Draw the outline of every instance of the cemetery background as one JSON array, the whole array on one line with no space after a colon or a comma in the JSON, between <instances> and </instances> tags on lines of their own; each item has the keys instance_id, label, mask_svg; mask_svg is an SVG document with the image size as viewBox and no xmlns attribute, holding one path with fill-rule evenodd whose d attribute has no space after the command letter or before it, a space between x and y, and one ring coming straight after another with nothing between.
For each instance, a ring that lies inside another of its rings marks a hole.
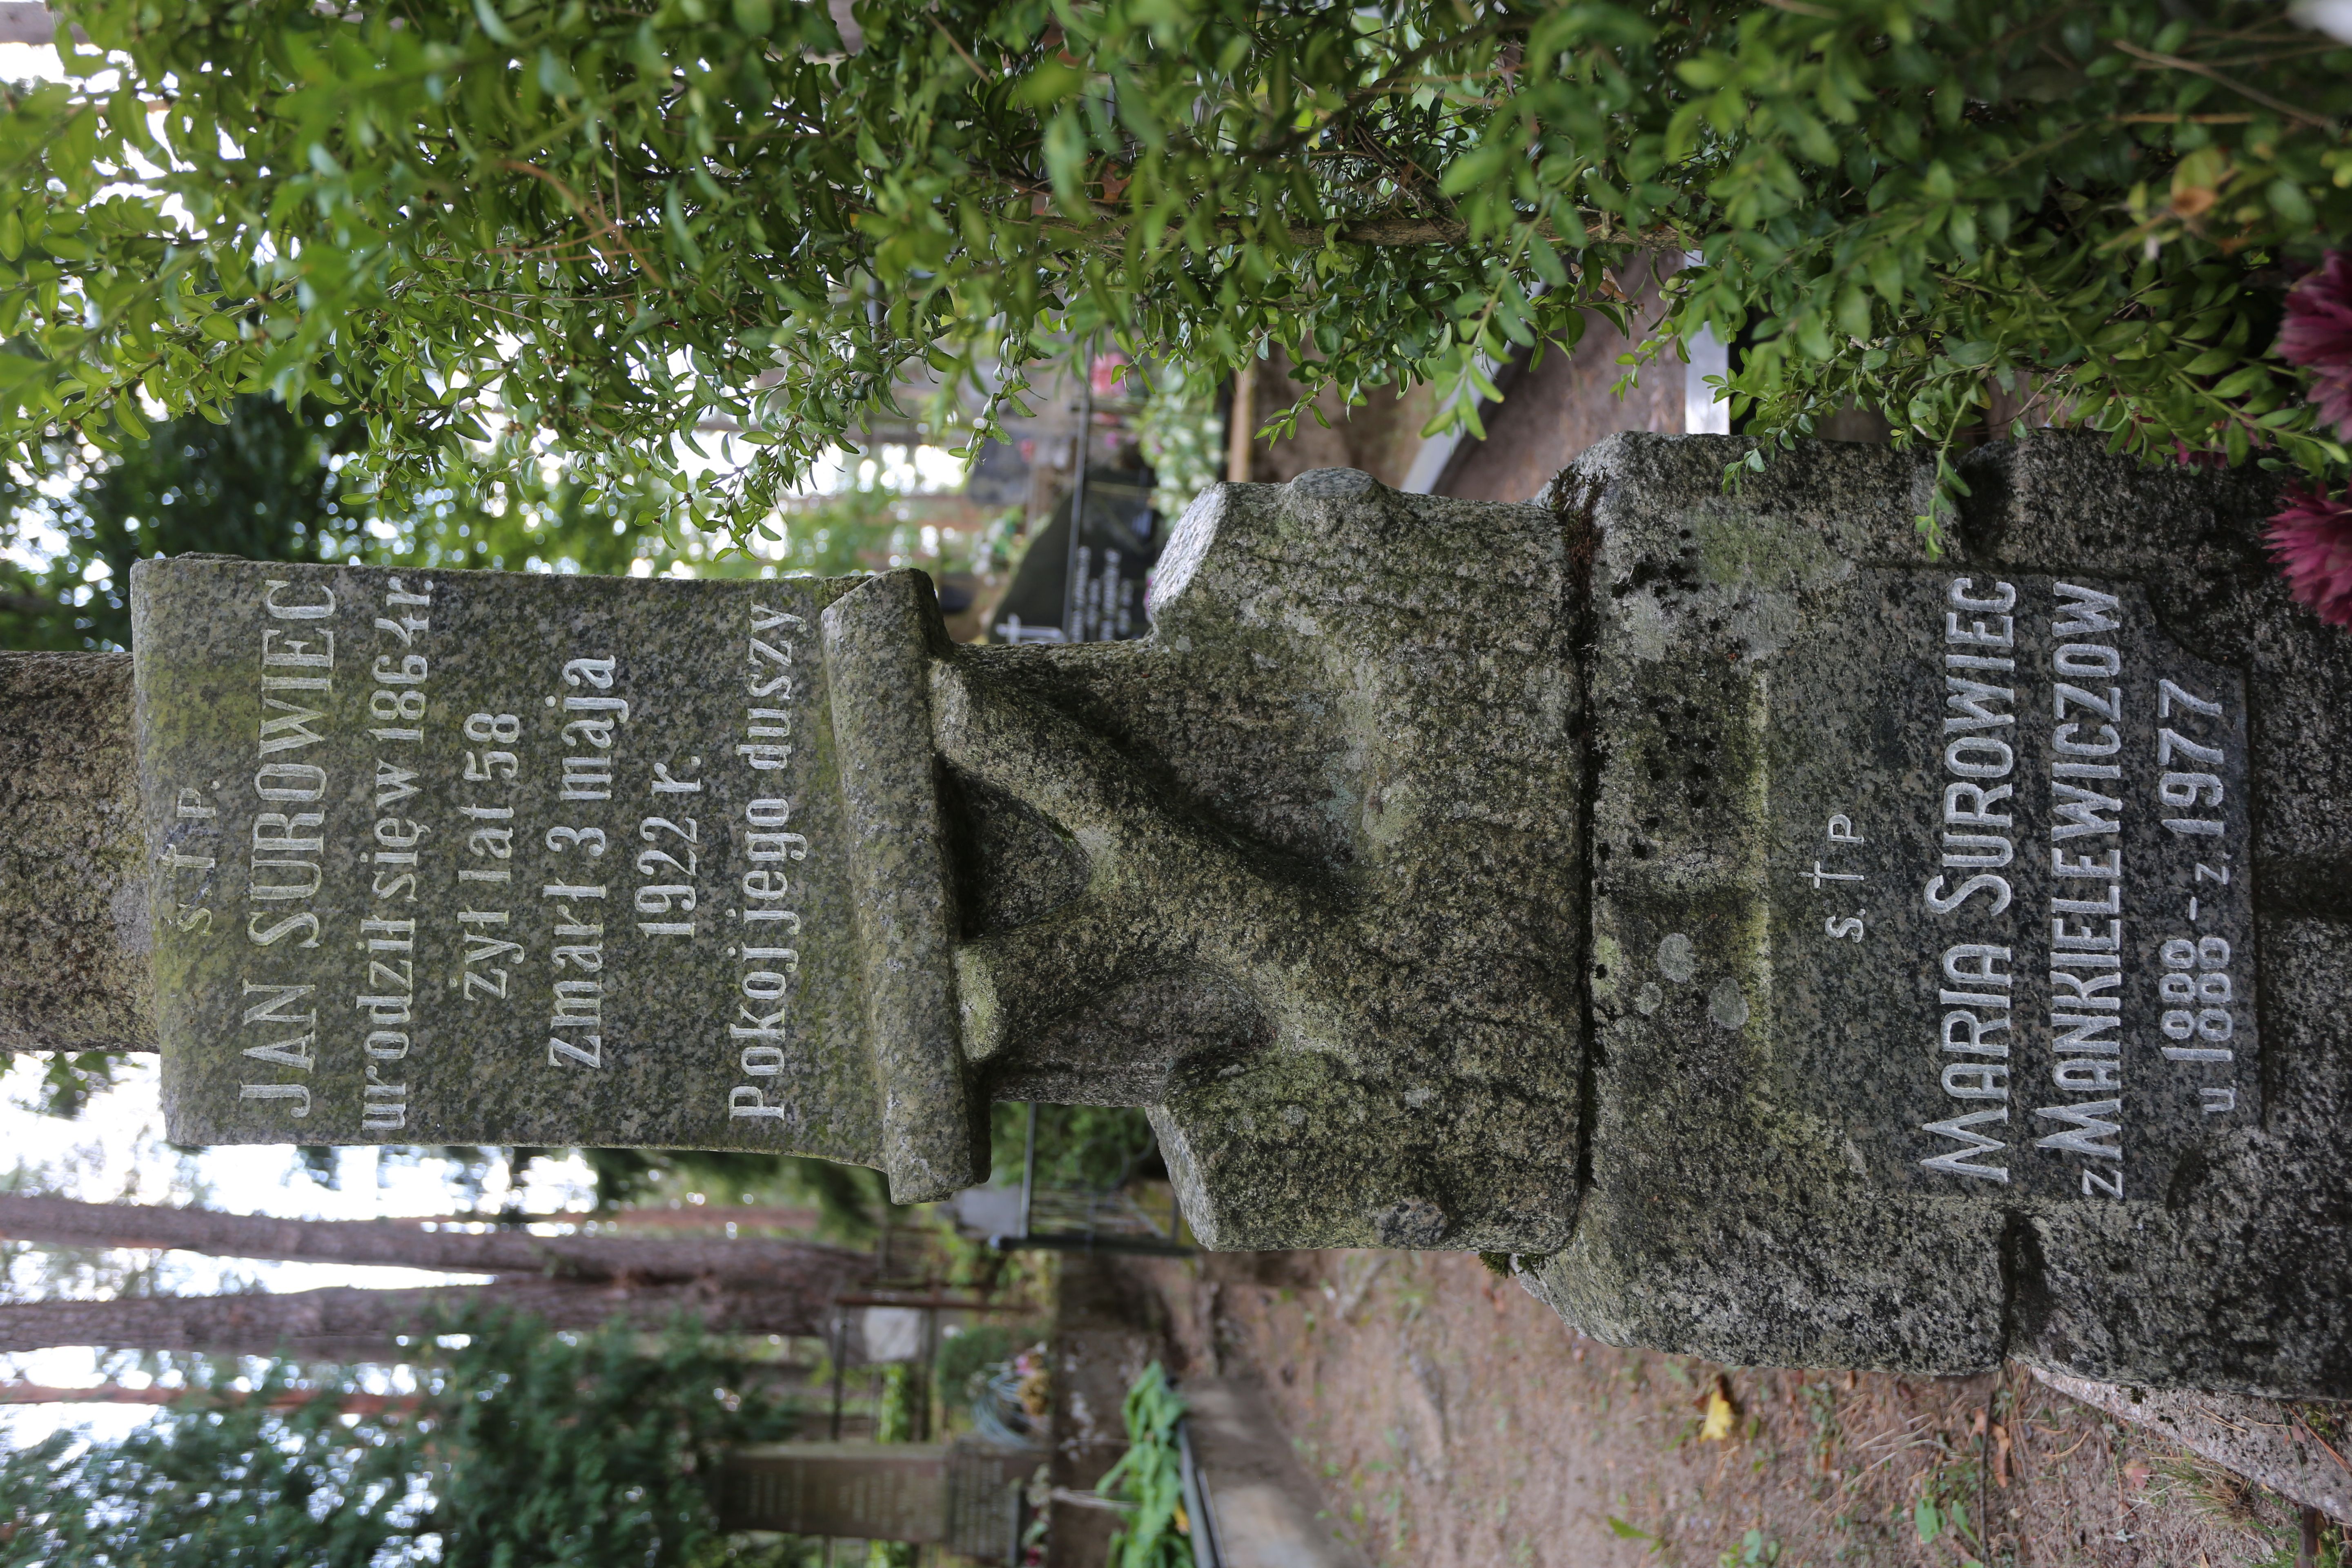
<instances>
[{"instance_id":1,"label":"cemetery background","mask_svg":"<svg viewBox=\"0 0 2352 1568\"><path fill-rule=\"evenodd\" d=\"M71 1214L0 1194L1 1257L7 1266L0 1302L0 1521L45 1495L27 1492L24 1452L62 1427L117 1440L177 1389L216 1387L234 1428L246 1384L268 1402L264 1352L282 1325L269 1309L324 1286L373 1300L441 1287L439 1331L479 1333L459 1297L473 1289L498 1310L512 1305L499 1284L422 1270L229 1261L256 1249L231 1237L211 1255L90 1246L89 1221L121 1242L123 1227L187 1216L190 1198L241 1211L437 1215L432 1231L415 1222L286 1227L296 1247L538 1246L616 1242L657 1260L664 1247L740 1257L745 1272L714 1292L708 1273L682 1296L646 1275L526 1281L521 1308L638 1380L636 1394L607 1397L612 1411L668 1397L685 1413L719 1380L745 1403L705 1411L702 1437L723 1447L776 1438L920 1443L973 1430L975 1382L1046 1336L1051 1273L955 1237L942 1214L899 1211L859 1249L821 1248L851 1265L823 1289L837 1307L808 1311L807 1270L786 1258L781 1275L751 1262L765 1238L835 1230L813 1206L744 1202L793 1192L789 1182L707 1182L655 1173L635 1205L586 1226L594 1177L578 1160L458 1164L421 1150L305 1163L285 1149L176 1152L157 1148L153 1069L137 1063L75 1123L31 1112L39 1064L22 1062L5 1085L12 1100L0 1116L21 1161L0 1187L65 1187L139 1205ZM545 1327L491 1328L499 1346L433 1340L412 1302L366 1333L284 1343L307 1399L283 1418L350 1411L396 1442L425 1380L446 1375L477 1389L520 1372L512 1351L548 1339ZM582 1456L556 1410L510 1417L541 1429L499 1442L459 1492L477 1500L503 1490L511 1508L543 1520L566 1509L617 1510L615 1480L570 1474L557 1461ZM205 1288L257 1309L222 1338L147 1340L119 1331L119 1308L163 1307ZM742 1563L865 1564L866 1544L761 1539ZM1037 1392L1001 1386L987 1399L999 1439L1027 1429ZM236 1452L236 1432L211 1436L178 1465L185 1479ZM0 1562L52 1562L37 1536L0 1531ZM1085 1156L1128 1163L1120 1151L1065 1145L1073 1159L1043 1162L1047 1179L1085 1170ZM699 1350L667 1341L664 1328L681 1306L706 1331ZM86 1228L84 1246L29 1245L26 1236L61 1241L58 1221ZM26 1353L35 1342L72 1346L92 1337L119 1348ZM921 1325L912 1303L945 1299L951 1308ZM549 1294L570 1292L583 1306L547 1312ZM611 1561L591 1542L563 1561ZM340 1165L344 1184L322 1187L319 1175ZM729 1323L746 1306L771 1321ZM656 1463L641 1433L635 1464ZM519 1226L524 1205L548 1225ZM525 1447L547 1462L516 1468ZM353 1520L354 1539L383 1522ZM896 1548L876 1563L914 1561ZM990 1310L953 1310L978 1297ZM243 1354L194 1356L195 1347ZM114 1314L93 1331L88 1314Z\"/></svg>"},{"instance_id":2,"label":"cemetery background","mask_svg":"<svg viewBox=\"0 0 2352 1568\"><path fill-rule=\"evenodd\" d=\"M1529 487L1517 484L1502 466L1517 458L1531 467L1544 459L1528 458L1528 452L1542 450L1540 443L1497 440L1482 443L1471 442L1446 453L1444 463L1437 465L1438 479L1431 488L1445 488L1452 493L1483 493L1476 488L1484 482L1498 487L1495 492L1523 496ZM1415 478L1417 467L1425 478L1428 467L1416 449L1412 458L1402 459L1396 447L1406 444L1383 441L1376 436L1361 438L1360 445L1365 459L1357 465L1388 475ZM1549 418L1557 426L1566 426L1580 414L1574 397L1520 398L1505 407L1510 417L1522 417L1540 421ZM1763 1560L1753 1555L1782 1542L1776 1535L1768 1542L1751 1542L1744 1536L1731 1542L1727 1551L1748 1555L1751 1560ZM1649 428L1663 429L1675 427L1674 412L1670 403L1662 403L1651 409ZM1640 1534L1631 1534L1610 1528L1610 1539L1627 1543L1621 1550L1647 1552L1648 1546ZM1702 1513L1692 1511L1687 1522L1694 1533L1701 1532L1717 1523ZM1684 1369L1696 1386L1705 1389L1705 1369ZM1608 1515L1632 1531L1642 1531L1641 1521L1616 1515ZM1531 378L1542 375L1544 367L1515 366L1509 367ZM1408 415L1391 414L1396 424L1411 428L1419 423ZM1287 477L1276 474L1261 474L1257 457L1250 459L1251 477ZM2125 1458L2119 1468L2126 1485L2130 1485L2129 1460ZM1351 458L1357 454L1344 432L1338 437L1343 447L1349 447ZM1450 1472L1459 1479L1475 1474L1465 1466ZM1923 1548L1933 1546L1935 1542L1924 1539L1929 1533L1924 1527L1919 1530ZM1302 431L1300 443L1310 443L1319 438L1315 435ZM1313 1408L1301 1405L1299 1413L1303 1418L1313 1419ZM1408 1299L1401 1304L1409 1316L1415 1309L1414 1304ZM1479 477L1478 465L1483 458L1487 469L1485 479ZM1556 374L1565 356L1553 360L1551 367ZM1280 1331L1283 1325L1270 1321L1270 1331ZM1662 1508L1670 1511L1675 1507L1670 1497ZM1370 1289L1375 1293L1386 1288L1375 1280ZM1344 1287L1344 1278L1323 1282ZM2178 1545L2177 1541L2165 1543L2167 1550ZM1643 1532L1657 1536L1664 1532L1654 1531ZM2119 1541L2117 1546L2127 1546L2132 1543ZM1383 1363L1393 1367L1392 1357ZM1299 467L1314 466L1302 460ZM1280 1367L1273 1369L1278 1380ZM1702 1552L1712 1546L1696 1548ZM2077 1542L2087 1550L2089 1542ZM1923 1500L1933 1501L1923 1493ZM1294 451L1302 448L1294 444ZM1463 1281L1450 1281L1457 1286ZM1664 1383L1675 1381L1669 1376ZM2154 1552L2155 1545L2146 1549Z\"/></svg>"}]
</instances>

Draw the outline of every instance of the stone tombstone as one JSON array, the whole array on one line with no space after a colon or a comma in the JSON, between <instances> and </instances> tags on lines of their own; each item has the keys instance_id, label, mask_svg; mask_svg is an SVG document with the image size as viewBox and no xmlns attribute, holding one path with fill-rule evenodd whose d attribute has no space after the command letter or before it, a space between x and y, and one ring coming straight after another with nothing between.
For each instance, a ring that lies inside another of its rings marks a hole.
<instances>
[{"instance_id":1,"label":"stone tombstone","mask_svg":"<svg viewBox=\"0 0 2352 1568\"><path fill-rule=\"evenodd\" d=\"M1967 505L1937 552L1918 532L1933 466L1878 447L1803 444L1727 489L1737 438L1612 437L1525 506L1401 495L1345 469L1211 491L1175 528L1156 572L1150 637L1105 647L951 648L911 574L849 583L665 583L164 562L138 568L140 771L152 859L156 993L175 1138L698 1144L807 1152L885 1166L902 1200L981 1181L986 1102L1029 1099L1148 1106L1194 1231L1217 1247L1418 1246L1513 1253L1526 1283L1589 1333L1738 1362L1967 1372L2004 1356L2134 1384L2352 1395L2352 1173L2339 1134L2351 1102L2352 642L2292 605L2259 542L2271 496L2258 477L2139 466L2047 433L1970 457Z\"/></svg>"},{"instance_id":2,"label":"stone tombstone","mask_svg":"<svg viewBox=\"0 0 2352 1568\"><path fill-rule=\"evenodd\" d=\"M2271 495L2257 477L2134 466L2084 439L2047 434L1973 455L1963 470L1973 492L1940 557L1917 534L1930 469L1887 449L1806 446L1727 491L1729 439L1612 441L1560 477L1552 503L1590 544L1591 899L1586 1171L1574 1237L1529 1270L1537 1291L1589 1332L1744 1362L1974 1372L2009 1354L2113 1382L2352 1394L2352 1168L2340 1137L2352 1084L2352 641L2294 605L2260 546Z\"/></svg>"},{"instance_id":3,"label":"stone tombstone","mask_svg":"<svg viewBox=\"0 0 2352 1568\"><path fill-rule=\"evenodd\" d=\"M998 643L1087 643L1131 639L1148 632L1144 595L1166 536L1165 523L1152 506L1152 488L1131 470L1089 468L1083 489L1065 495L1044 527L1034 533L1008 585L991 611L991 637ZM1071 536L1074 515L1082 522L1075 541Z\"/></svg>"},{"instance_id":4,"label":"stone tombstone","mask_svg":"<svg viewBox=\"0 0 2352 1568\"><path fill-rule=\"evenodd\" d=\"M944 1447L935 1445L853 1443L772 1444L730 1454L719 1499L728 1528L854 1539L929 1542L941 1540L946 1511Z\"/></svg>"},{"instance_id":5,"label":"stone tombstone","mask_svg":"<svg viewBox=\"0 0 2352 1568\"><path fill-rule=\"evenodd\" d=\"M1828 593L1807 634L1788 638L1768 691L1761 772L1769 787L1766 879L1795 878L1810 897L1773 890L1769 950L1809 958L1776 984L1776 1003L1811 1048L1803 1070L1905 1112L1850 1128L1861 1167L1902 1170L1914 1191L1949 1192L1953 1177L2042 1199L2121 1199L2153 1173L2172 1171L2215 1130L2258 1121L2260 1089L2243 675L2201 659L2165 634L2140 584L2093 574L1967 573L1858 569ZM1634 996L1654 1016L1696 952L1686 934L1660 936L1660 968ZM1935 990L1888 987L1872 950L1936 952ZM1737 976L1726 973L1706 990L1708 1021L1727 1027L1748 1004ZM1920 1075L1879 1047L1907 1036L1936 1042L1937 1071Z\"/></svg>"},{"instance_id":6,"label":"stone tombstone","mask_svg":"<svg viewBox=\"0 0 2352 1568\"><path fill-rule=\"evenodd\" d=\"M724 1528L840 1539L940 1543L968 1557L994 1562L1013 1561L1018 1554L1022 1486L1045 1460L1035 1450L992 1447L962 1439L943 1445L818 1442L759 1445L733 1450L723 1460L717 1499Z\"/></svg>"},{"instance_id":7,"label":"stone tombstone","mask_svg":"<svg viewBox=\"0 0 2352 1568\"><path fill-rule=\"evenodd\" d=\"M141 790L156 857L154 966L169 1125L180 1141L636 1145L789 1152L887 1167L901 1192L941 1193L982 1178L950 1016L936 993L947 893L930 804L929 734L892 728L920 720L928 604L910 575L885 581L824 622L848 582L691 582L186 561L142 563L133 575Z\"/></svg>"}]
</instances>

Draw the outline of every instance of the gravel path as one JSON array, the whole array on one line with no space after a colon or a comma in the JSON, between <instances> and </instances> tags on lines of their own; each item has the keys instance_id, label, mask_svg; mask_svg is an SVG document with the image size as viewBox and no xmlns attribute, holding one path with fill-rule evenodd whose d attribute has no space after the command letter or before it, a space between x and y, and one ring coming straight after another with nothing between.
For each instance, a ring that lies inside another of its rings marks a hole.
<instances>
[{"instance_id":1,"label":"gravel path","mask_svg":"<svg viewBox=\"0 0 2352 1568\"><path fill-rule=\"evenodd\" d=\"M1382 1568L1622 1568L1843 1564L2200 1568L2296 1563L2296 1516L2280 1501L2033 1383L2021 1367L1970 1379L1728 1370L1690 1358L1613 1349L1579 1336L1517 1286L1457 1253L1211 1255L1195 1263L1143 1265L1165 1304L1178 1363L1259 1376L1299 1451L1324 1481L1335 1524ZM2318 1561L2334 1564L2343 1550L2330 1540Z\"/></svg>"}]
</instances>

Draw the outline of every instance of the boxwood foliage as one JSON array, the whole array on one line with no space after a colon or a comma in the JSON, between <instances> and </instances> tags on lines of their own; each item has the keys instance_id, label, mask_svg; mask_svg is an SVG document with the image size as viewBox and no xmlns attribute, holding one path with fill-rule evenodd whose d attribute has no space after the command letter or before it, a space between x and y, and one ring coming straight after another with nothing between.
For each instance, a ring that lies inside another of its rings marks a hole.
<instances>
[{"instance_id":1,"label":"boxwood foliage","mask_svg":"<svg viewBox=\"0 0 2352 1568\"><path fill-rule=\"evenodd\" d=\"M455 1568L709 1568L725 1562L767 1562L719 1534L709 1488L724 1448L788 1435L789 1413L743 1380L745 1367L685 1325L654 1340L622 1328L586 1336L554 1335L527 1318L478 1314L442 1322L414 1400L366 1401L354 1372L277 1362L242 1391L229 1382L234 1367L195 1377L187 1398L119 1440L87 1440L71 1431L0 1455L0 1564L72 1568L189 1563L214 1568L341 1568L437 1561Z\"/></svg>"},{"instance_id":2,"label":"boxwood foliage","mask_svg":"<svg viewBox=\"0 0 2352 1568\"><path fill-rule=\"evenodd\" d=\"M1754 430L1786 437L1853 404L1886 410L1900 439L1948 449L2008 392L2147 455L2203 448L2328 476L2347 461L2272 347L2283 289L2352 226L2352 52L2270 0L856 0L853 41L823 5L769 0L60 0L90 45L63 41L71 80L16 89L0 107L0 447L37 465L63 426L100 446L137 433L149 410L219 412L240 388L341 405L366 426L365 477L395 491L443 483L454 464L527 492L559 470L613 514L751 528L809 463L920 372L1022 397L1025 373L1078 335L1107 334L1133 353L1214 369L1282 345L1307 390L1434 382L1441 425L1475 428L1493 366L1515 351L1574 343L1591 312L1623 321L1622 271L1638 254L1693 255L1645 351L1667 354L1702 325L1742 344L1735 404ZM750 463L705 467L689 451L713 423L744 428Z\"/></svg>"}]
</instances>

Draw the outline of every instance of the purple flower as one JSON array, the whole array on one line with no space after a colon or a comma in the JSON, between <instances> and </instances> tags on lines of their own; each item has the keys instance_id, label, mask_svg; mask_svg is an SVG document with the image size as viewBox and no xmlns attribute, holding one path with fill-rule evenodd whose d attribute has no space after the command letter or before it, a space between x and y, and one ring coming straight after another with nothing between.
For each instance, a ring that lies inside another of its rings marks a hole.
<instances>
[{"instance_id":1,"label":"purple flower","mask_svg":"<svg viewBox=\"0 0 2352 1568\"><path fill-rule=\"evenodd\" d=\"M2311 398L2325 421L2335 426L2339 437L2352 440L2352 253L2330 250L2319 267L2301 279L2288 292L2277 351L2284 359L2312 373L2314 383Z\"/></svg>"},{"instance_id":2,"label":"purple flower","mask_svg":"<svg viewBox=\"0 0 2352 1568\"><path fill-rule=\"evenodd\" d=\"M2267 537L2271 552L2287 580L2294 600L2313 609L2326 623L2352 628L2352 499L2338 500L2299 486L2289 492L2287 508L2273 517Z\"/></svg>"}]
</instances>

